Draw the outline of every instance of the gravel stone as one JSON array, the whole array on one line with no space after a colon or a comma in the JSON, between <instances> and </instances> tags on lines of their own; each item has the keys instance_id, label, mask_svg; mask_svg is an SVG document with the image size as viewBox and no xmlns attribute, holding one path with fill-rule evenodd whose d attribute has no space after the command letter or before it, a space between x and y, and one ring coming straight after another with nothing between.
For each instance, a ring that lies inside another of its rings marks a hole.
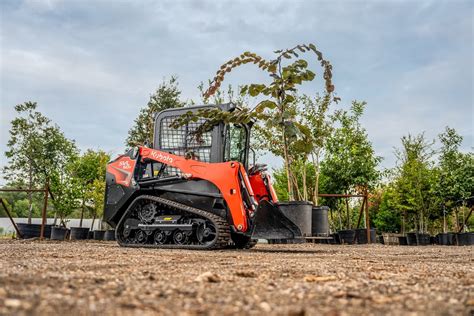
<instances>
[{"instance_id":1,"label":"gravel stone","mask_svg":"<svg viewBox=\"0 0 474 316\"><path fill-rule=\"evenodd\" d=\"M203 251L121 248L114 242L82 241L60 242L48 241L0 240L0 315L248 315L351 315L471 315L474 308L474 247L354 245L289 244L276 245L260 244L249 250Z\"/></svg>"}]
</instances>

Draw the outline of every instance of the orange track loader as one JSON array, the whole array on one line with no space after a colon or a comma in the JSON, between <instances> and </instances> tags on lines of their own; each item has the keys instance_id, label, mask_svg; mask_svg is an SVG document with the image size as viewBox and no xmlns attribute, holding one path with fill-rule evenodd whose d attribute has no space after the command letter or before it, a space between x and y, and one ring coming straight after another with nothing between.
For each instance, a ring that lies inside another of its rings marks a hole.
<instances>
[{"instance_id":1,"label":"orange track loader","mask_svg":"<svg viewBox=\"0 0 474 316\"><path fill-rule=\"evenodd\" d=\"M251 248L257 239L289 239L302 238L307 232L304 228L304 218L298 215L311 210L310 202L293 202L279 203L264 165L254 164L249 168L250 134L252 124L239 125L227 124L217 124L212 130L197 137L195 131L205 120L200 119L175 129L170 126L176 118L188 111L195 111L203 107L169 109L161 112L155 118L155 135L152 148L144 147L135 148L118 157L107 165L104 220L115 228L117 241L121 246L140 247L199 249L238 248ZM223 111L232 111L237 108L232 104L218 105Z\"/></svg>"}]
</instances>

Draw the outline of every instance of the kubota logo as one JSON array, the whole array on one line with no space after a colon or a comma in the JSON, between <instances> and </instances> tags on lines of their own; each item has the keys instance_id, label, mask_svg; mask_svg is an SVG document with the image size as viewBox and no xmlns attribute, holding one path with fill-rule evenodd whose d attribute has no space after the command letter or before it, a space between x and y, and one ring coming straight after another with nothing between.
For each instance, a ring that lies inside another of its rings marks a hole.
<instances>
[{"instance_id":1,"label":"kubota logo","mask_svg":"<svg viewBox=\"0 0 474 316\"><path fill-rule=\"evenodd\" d=\"M155 159L160 161L164 163L173 163L173 158L158 151L152 151L151 154L151 156Z\"/></svg>"},{"instance_id":2,"label":"kubota logo","mask_svg":"<svg viewBox=\"0 0 474 316\"><path fill-rule=\"evenodd\" d=\"M119 163L119 167L123 169L131 169L131 165L130 165L129 161L120 161Z\"/></svg>"}]
</instances>

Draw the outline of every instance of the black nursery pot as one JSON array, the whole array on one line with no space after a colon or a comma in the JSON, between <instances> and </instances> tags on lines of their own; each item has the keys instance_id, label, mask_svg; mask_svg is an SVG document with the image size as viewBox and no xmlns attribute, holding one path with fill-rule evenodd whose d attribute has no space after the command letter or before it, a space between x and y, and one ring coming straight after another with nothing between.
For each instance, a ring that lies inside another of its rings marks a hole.
<instances>
[{"instance_id":1,"label":"black nursery pot","mask_svg":"<svg viewBox=\"0 0 474 316\"><path fill-rule=\"evenodd\" d=\"M358 245L359 244L367 244L367 233L366 229L357 229L355 232ZM376 231L373 227L371 230L370 228L370 242L372 243L376 243Z\"/></svg>"},{"instance_id":2,"label":"black nursery pot","mask_svg":"<svg viewBox=\"0 0 474 316\"><path fill-rule=\"evenodd\" d=\"M21 234L21 238L24 239L34 238L38 238L40 237L41 229L41 224L36 224L18 223L17 226ZM51 234L52 225L45 225L44 233L44 237L46 238L50 238Z\"/></svg>"},{"instance_id":3,"label":"black nursery pot","mask_svg":"<svg viewBox=\"0 0 474 316\"><path fill-rule=\"evenodd\" d=\"M402 246L408 245L407 241L407 237L405 236L400 236L398 237L399 245L404 245Z\"/></svg>"},{"instance_id":4,"label":"black nursery pot","mask_svg":"<svg viewBox=\"0 0 474 316\"><path fill-rule=\"evenodd\" d=\"M71 227L70 238L72 240L83 240L88 239L89 229L90 228L80 227Z\"/></svg>"},{"instance_id":5,"label":"black nursery pot","mask_svg":"<svg viewBox=\"0 0 474 316\"><path fill-rule=\"evenodd\" d=\"M62 227L58 227L54 226L56 227L52 227L51 236L51 240L65 240L68 230L67 228Z\"/></svg>"},{"instance_id":6,"label":"black nursery pot","mask_svg":"<svg viewBox=\"0 0 474 316\"><path fill-rule=\"evenodd\" d=\"M111 229L113 230L107 230L104 235L104 240L109 241L114 241L115 239L115 230Z\"/></svg>"},{"instance_id":7,"label":"black nursery pot","mask_svg":"<svg viewBox=\"0 0 474 316\"><path fill-rule=\"evenodd\" d=\"M459 246L465 246L474 245L474 232L470 232L466 233L458 233L456 234L457 244Z\"/></svg>"},{"instance_id":8,"label":"black nursery pot","mask_svg":"<svg viewBox=\"0 0 474 316\"><path fill-rule=\"evenodd\" d=\"M441 233L437 235L439 245L455 245L455 234L453 233Z\"/></svg>"},{"instance_id":9,"label":"black nursery pot","mask_svg":"<svg viewBox=\"0 0 474 316\"><path fill-rule=\"evenodd\" d=\"M417 244L417 233L413 232L409 233L407 233L407 237L406 235L407 241L407 245L414 246L418 245Z\"/></svg>"},{"instance_id":10,"label":"black nursery pot","mask_svg":"<svg viewBox=\"0 0 474 316\"><path fill-rule=\"evenodd\" d=\"M332 244L340 244L340 240L339 235L338 233L329 234L331 235L329 236L333 238L327 241L329 242L327 243Z\"/></svg>"},{"instance_id":11,"label":"black nursery pot","mask_svg":"<svg viewBox=\"0 0 474 316\"><path fill-rule=\"evenodd\" d=\"M417 233L416 236L416 241L418 245L430 245L430 235L428 234L421 233Z\"/></svg>"},{"instance_id":12,"label":"black nursery pot","mask_svg":"<svg viewBox=\"0 0 474 316\"><path fill-rule=\"evenodd\" d=\"M104 240L105 231L101 230L96 230L94 231L93 232L93 239L96 240Z\"/></svg>"},{"instance_id":13,"label":"black nursery pot","mask_svg":"<svg viewBox=\"0 0 474 316\"><path fill-rule=\"evenodd\" d=\"M354 239L356 232L355 230L340 230L342 231L338 231L338 233L341 245L342 244L352 244L354 243Z\"/></svg>"}]
</instances>

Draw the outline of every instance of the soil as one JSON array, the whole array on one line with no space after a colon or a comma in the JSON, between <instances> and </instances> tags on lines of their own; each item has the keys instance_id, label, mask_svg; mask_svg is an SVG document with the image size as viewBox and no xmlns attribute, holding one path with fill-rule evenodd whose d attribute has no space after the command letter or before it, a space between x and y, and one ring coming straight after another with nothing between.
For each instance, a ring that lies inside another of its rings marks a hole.
<instances>
[{"instance_id":1,"label":"soil","mask_svg":"<svg viewBox=\"0 0 474 316\"><path fill-rule=\"evenodd\" d=\"M272 314L281 315L474 315L474 247L427 246L423 247L368 245L347 246L337 245L299 244L278 245L258 244L253 250L197 251L137 249L121 248L114 242L79 241L70 242L1 240L0 245L0 315L33 315L37 314L66 315L145 315L149 314L180 315Z\"/></svg>"}]
</instances>

